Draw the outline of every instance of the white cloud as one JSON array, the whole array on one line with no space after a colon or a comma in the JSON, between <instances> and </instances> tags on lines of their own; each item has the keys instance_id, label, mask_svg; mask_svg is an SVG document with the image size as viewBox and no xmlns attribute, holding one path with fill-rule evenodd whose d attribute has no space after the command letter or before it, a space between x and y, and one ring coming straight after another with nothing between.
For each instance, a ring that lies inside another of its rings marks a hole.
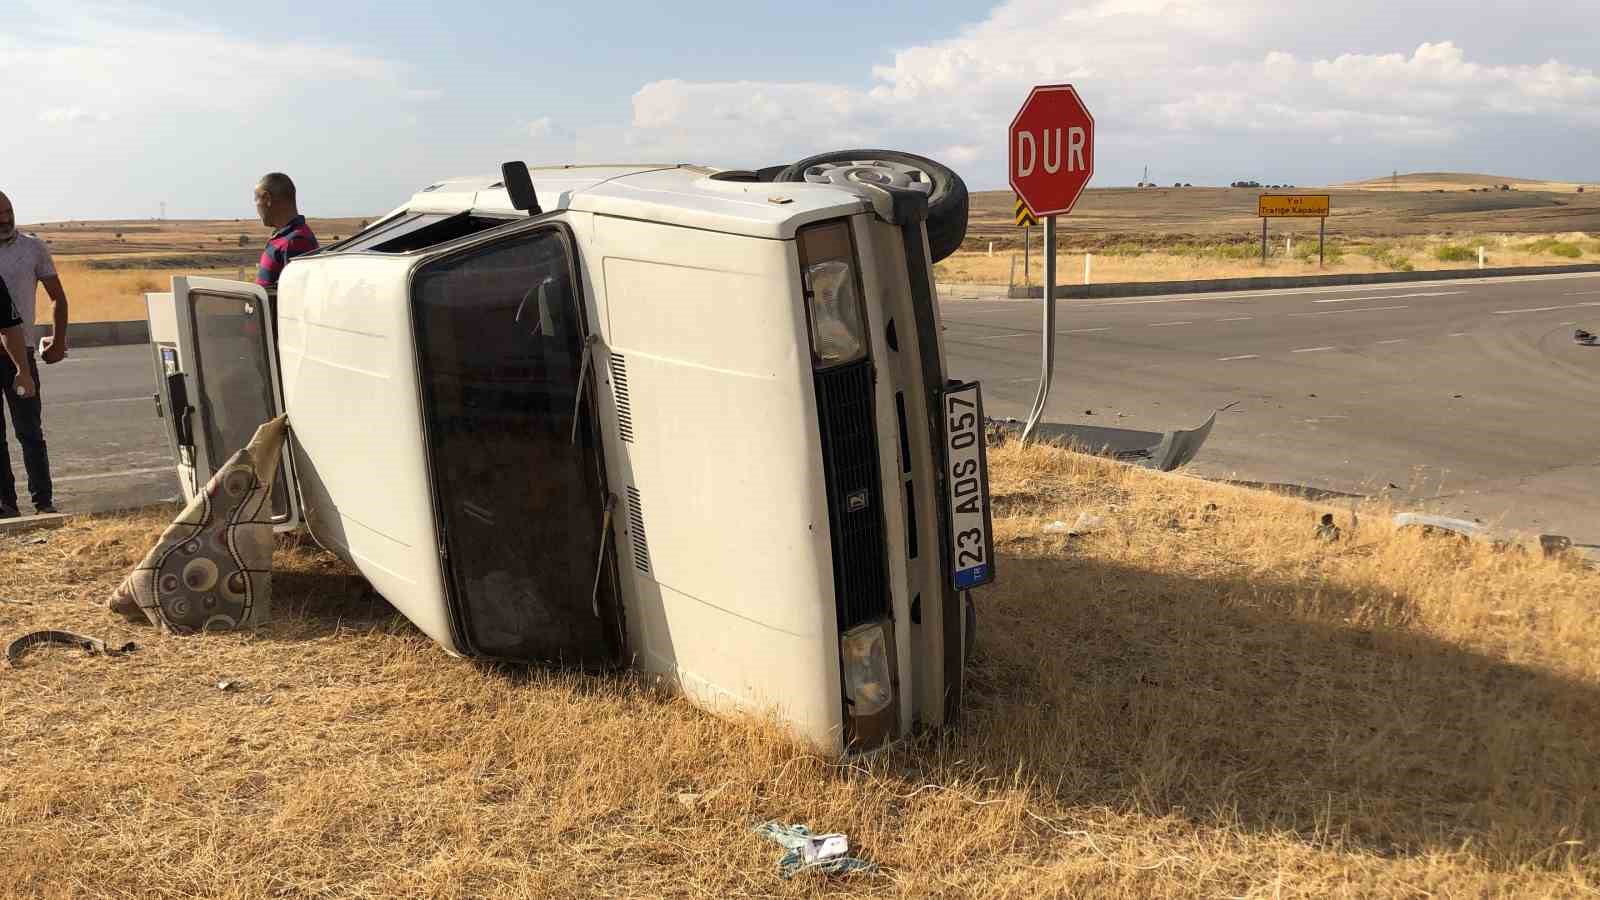
<instances>
[{"instance_id":1,"label":"white cloud","mask_svg":"<svg viewBox=\"0 0 1600 900\"><path fill-rule=\"evenodd\" d=\"M47 124L71 124L85 122L97 122L102 123L110 121L110 115L102 112L91 112L78 107L58 107L42 110L39 116L39 120Z\"/></svg>"},{"instance_id":2,"label":"white cloud","mask_svg":"<svg viewBox=\"0 0 1600 900\"><path fill-rule=\"evenodd\" d=\"M33 98L42 100L47 109L75 110L87 96L99 107L117 109L121 118L138 119L134 112L167 116L190 112L232 112L325 90L328 84L338 84L341 92L360 91L395 100L431 99L439 93L411 83L411 67L353 46L294 38L285 43L236 35L150 7L104 5L76 0L54 0L47 6L33 4L48 25L20 35L0 36L0 48L15 85L19 76Z\"/></svg>"},{"instance_id":3,"label":"white cloud","mask_svg":"<svg viewBox=\"0 0 1600 900\"><path fill-rule=\"evenodd\" d=\"M423 158L429 116L446 114L422 103L438 96L410 64L353 44L312 37L229 30L142 4L103 4L93 0L23 0L0 13L0 53L9 73L0 109L25 101L39 113L19 121L14 114L4 143L6 167L28 218L116 216L171 200L176 214L249 215L249 185L265 170L293 173L309 206L321 214L381 210L439 173ZM76 140L74 133L113 117L118 126L113 164L108 164L103 141ZM374 147L387 147L381 159L373 159Z\"/></svg>"},{"instance_id":4,"label":"white cloud","mask_svg":"<svg viewBox=\"0 0 1600 900\"><path fill-rule=\"evenodd\" d=\"M551 135L553 125L552 120L549 116L544 116L529 122L526 128L526 132L530 137L537 138L546 138Z\"/></svg>"},{"instance_id":5,"label":"white cloud","mask_svg":"<svg viewBox=\"0 0 1600 900\"><path fill-rule=\"evenodd\" d=\"M1003 184L1005 129L1031 84L1071 81L1097 117L1099 184L1114 169L1129 182L1146 160L1187 178L1198 169L1225 172L1267 159L1386 169L1393 155L1471 156L1478 138L1499 139L1508 127L1538 130L1576 140L1600 138L1600 77L1590 63L1543 59L1489 62L1468 52L1506 52L1487 26L1471 33L1478 44L1457 43L1427 15L1408 25L1382 0L1352 0L1338 10L1318 4L1319 28L1311 29L1280 0L1096 0L1068 6L1053 0L1011 0L954 38L899 50L864 83L692 82L672 79L645 84L633 97L633 117L620 140L646 157L686 158L742 167L772 164L825 149L886 144L936 155L973 170L980 187ZM1342 53L1332 34L1358 45ZM1600 30L1600 10L1581 14ZM1386 49L1410 36L1404 52ZM1557 0L1531 0L1557 11Z\"/></svg>"}]
</instances>

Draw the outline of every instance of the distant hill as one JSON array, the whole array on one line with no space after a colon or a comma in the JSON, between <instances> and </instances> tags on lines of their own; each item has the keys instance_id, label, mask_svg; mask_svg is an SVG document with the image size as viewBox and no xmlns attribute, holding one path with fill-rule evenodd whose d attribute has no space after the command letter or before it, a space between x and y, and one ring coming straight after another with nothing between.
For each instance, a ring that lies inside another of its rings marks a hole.
<instances>
[{"instance_id":1,"label":"distant hill","mask_svg":"<svg viewBox=\"0 0 1600 900\"><path fill-rule=\"evenodd\" d=\"M1515 190L1566 193L1575 192L1581 183L1501 176L1475 173L1435 172L1418 172L1387 176L1333 185L1329 187L1358 190L1389 191L1463 191L1471 189L1498 189L1503 184ZM1585 186L1589 190L1596 190L1595 186Z\"/></svg>"}]
</instances>

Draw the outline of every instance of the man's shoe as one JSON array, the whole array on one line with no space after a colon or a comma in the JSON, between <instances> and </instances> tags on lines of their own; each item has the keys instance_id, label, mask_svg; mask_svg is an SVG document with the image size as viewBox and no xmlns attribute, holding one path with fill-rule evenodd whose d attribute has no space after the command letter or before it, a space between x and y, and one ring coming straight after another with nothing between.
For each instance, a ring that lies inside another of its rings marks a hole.
<instances>
[{"instance_id":1,"label":"man's shoe","mask_svg":"<svg viewBox=\"0 0 1600 900\"><path fill-rule=\"evenodd\" d=\"M46 504L36 505L35 508L36 514L42 515L47 514L56 514L59 512L52 503L44 503Z\"/></svg>"},{"instance_id":2,"label":"man's shoe","mask_svg":"<svg viewBox=\"0 0 1600 900\"><path fill-rule=\"evenodd\" d=\"M0 505L0 519L5 519L18 518L20 514L19 510L13 506L8 506Z\"/></svg>"}]
</instances>

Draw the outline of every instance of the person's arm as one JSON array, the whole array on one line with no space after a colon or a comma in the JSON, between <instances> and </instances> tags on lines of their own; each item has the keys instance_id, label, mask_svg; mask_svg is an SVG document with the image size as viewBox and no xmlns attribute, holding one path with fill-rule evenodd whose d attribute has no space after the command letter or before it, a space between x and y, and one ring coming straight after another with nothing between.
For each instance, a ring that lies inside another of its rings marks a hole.
<instances>
[{"instance_id":1,"label":"person's arm","mask_svg":"<svg viewBox=\"0 0 1600 900\"><path fill-rule=\"evenodd\" d=\"M35 387L28 362L24 323L15 306L11 295L4 280L0 278L0 345L9 357L16 372L13 385L17 394L24 397L31 395Z\"/></svg>"},{"instance_id":2,"label":"person's arm","mask_svg":"<svg viewBox=\"0 0 1600 900\"><path fill-rule=\"evenodd\" d=\"M41 342L41 356L46 365L61 361L67 350L68 302L47 244L39 240L35 245L34 273L37 280L42 283L52 302L53 310L53 332L47 343Z\"/></svg>"},{"instance_id":3,"label":"person's arm","mask_svg":"<svg viewBox=\"0 0 1600 900\"><path fill-rule=\"evenodd\" d=\"M31 396L34 391L34 385L27 359L26 340L20 322L0 329L0 340L16 371L15 379L13 385L18 396L24 397Z\"/></svg>"},{"instance_id":4,"label":"person's arm","mask_svg":"<svg viewBox=\"0 0 1600 900\"><path fill-rule=\"evenodd\" d=\"M60 278L53 274L40 280L52 302L53 310L53 329L48 346L43 349L42 358L47 365L61 361L66 355L69 305Z\"/></svg>"}]
</instances>

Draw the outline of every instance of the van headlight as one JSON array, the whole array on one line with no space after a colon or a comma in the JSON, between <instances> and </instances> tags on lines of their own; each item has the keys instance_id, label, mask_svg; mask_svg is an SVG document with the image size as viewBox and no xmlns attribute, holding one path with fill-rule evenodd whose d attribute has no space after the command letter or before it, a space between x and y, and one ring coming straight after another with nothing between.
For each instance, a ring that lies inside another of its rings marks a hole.
<instances>
[{"instance_id":1,"label":"van headlight","mask_svg":"<svg viewBox=\"0 0 1600 900\"><path fill-rule=\"evenodd\" d=\"M849 714L854 717L873 716L887 708L893 700L893 686L891 681L887 640L882 623L870 623L856 628L844 634L841 641L845 694L850 703Z\"/></svg>"},{"instance_id":2,"label":"van headlight","mask_svg":"<svg viewBox=\"0 0 1600 900\"><path fill-rule=\"evenodd\" d=\"M799 247L814 363L817 368L826 368L859 360L867 355L867 335L848 223L841 221L804 229L799 235Z\"/></svg>"}]
</instances>

